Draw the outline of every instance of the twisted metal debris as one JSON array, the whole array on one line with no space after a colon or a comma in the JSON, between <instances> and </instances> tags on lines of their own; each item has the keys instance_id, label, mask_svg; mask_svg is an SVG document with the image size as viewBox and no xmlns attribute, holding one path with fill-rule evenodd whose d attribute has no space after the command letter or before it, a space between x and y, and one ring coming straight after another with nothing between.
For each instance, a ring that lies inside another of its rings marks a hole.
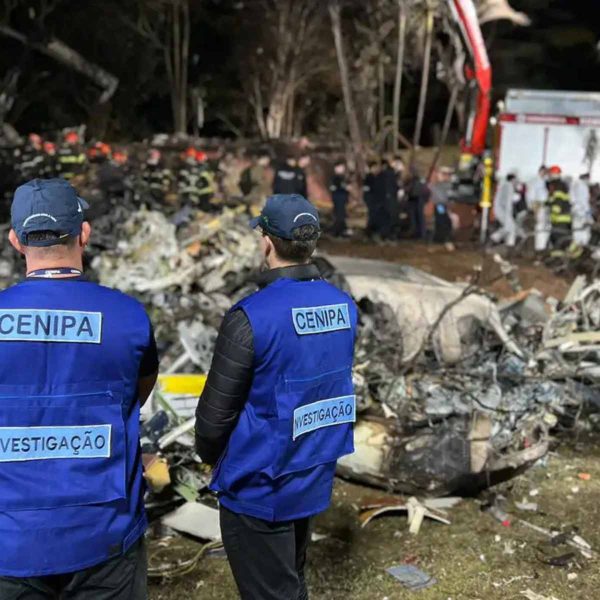
<instances>
[{"instance_id":1,"label":"twisted metal debris","mask_svg":"<svg viewBox=\"0 0 600 600\"><path fill-rule=\"evenodd\" d=\"M455 285L410 268L369 261L320 258L319 266L333 282L351 291L362 312L354 376L360 416L356 434L357 453L340 461L340 474L398 491L437 494L480 489L507 478L530 466L547 452L550 432L558 427L572 427L584 402L597 394L584 377L599 376L599 343L573 348L578 334L588 334L600 324L600 287L583 288L558 310L534 293L520 292L511 302L497 303L476 286ZM260 265L256 236L247 226L247 217L238 210L225 209L217 216L189 210L187 226L178 228L162 212L142 209L132 213L112 231L120 242L99 252L91 264L101 282L138 296L151 312L166 371L207 372L218 328L224 312L237 300L252 291L251 275ZM184 474L186 496L206 486L207 475L189 477L197 471L197 459L191 451L189 433L167 449ZM169 429L179 425L181 420L170 418Z\"/></svg>"}]
</instances>

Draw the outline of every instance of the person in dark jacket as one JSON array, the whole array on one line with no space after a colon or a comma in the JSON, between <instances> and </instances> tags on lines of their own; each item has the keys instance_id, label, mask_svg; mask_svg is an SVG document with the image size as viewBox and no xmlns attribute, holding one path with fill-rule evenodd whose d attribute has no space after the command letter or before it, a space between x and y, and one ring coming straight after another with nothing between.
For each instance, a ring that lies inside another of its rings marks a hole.
<instances>
[{"instance_id":1,"label":"person in dark jacket","mask_svg":"<svg viewBox=\"0 0 600 600\"><path fill-rule=\"evenodd\" d=\"M289 154L284 163L279 164L276 168L273 183L273 194L298 194L306 197L306 176L304 170L299 166L295 157Z\"/></svg>"},{"instance_id":2,"label":"person in dark jacket","mask_svg":"<svg viewBox=\"0 0 600 600\"><path fill-rule=\"evenodd\" d=\"M342 161L337 161L334 167L334 171L329 188L331 193L334 210L334 224L332 233L336 237L348 236L346 220L346 209L349 198L348 185L346 173L346 164Z\"/></svg>"},{"instance_id":3,"label":"person in dark jacket","mask_svg":"<svg viewBox=\"0 0 600 600\"><path fill-rule=\"evenodd\" d=\"M384 160L382 163L382 169L376 179L376 202L381 208L380 218L378 220L378 228L383 238L389 240L394 238L397 234L399 219L399 208L398 195L399 191L398 174L388 161Z\"/></svg>"},{"instance_id":4,"label":"person in dark jacket","mask_svg":"<svg viewBox=\"0 0 600 600\"><path fill-rule=\"evenodd\" d=\"M239 302L225 316L218 336L212 365L196 413L196 450L204 462L217 465L210 486L219 496L222 538L233 574L243 600L308 600L304 573L306 551L310 538L310 517L329 507L337 459L353 451L353 424L356 412L352 380L352 367L357 320L357 307L348 295L321 279L318 268L310 262L320 233L319 218L315 206L299 195L271 195L260 216L250 223L262 231L261 252L269 270L259 275L259 290Z\"/></svg>"},{"instance_id":5,"label":"person in dark jacket","mask_svg":"<svg viewBox=\"0 0 600 600\"><path fill-rule=\"evenodd\" d=\"M102 162L98 168L97 176L98 180L98 188L102 193L104 201L108 202L113 199L117 199L122 200L125 195L126 189L126 167L127 157L121 152L115 152L110 159Z\"/></svg>"},{"instance_id":6,"label":"person in dark jacket","mask_svg":"<svg viewBox=\"0 0 600 600\"><path fill-rule=\"evenodd\" d=\"M363 181L363 200L367 208L367 218L366 235L371 236L378 233L378 224L377 212L379 208L377 203L376 194L376 185L377 177L380 171L380 165L376 162L370 162L368 166L368 171Z\"/></svg>"},{"instance_id":7,"label":"person in dark jacket","mask_svg":"<svg viewBox=\"0 0 600 600\"><path fill-rule=\"evenodd\" d=\"M413 166L411 170L411 176L407 183L407 203L410 217L411 235L417 239L425 239L427 234L425 218L425 206L430 196L430 190L424 179L420 177L417 168Z\"/></svg>"}]
</instances>

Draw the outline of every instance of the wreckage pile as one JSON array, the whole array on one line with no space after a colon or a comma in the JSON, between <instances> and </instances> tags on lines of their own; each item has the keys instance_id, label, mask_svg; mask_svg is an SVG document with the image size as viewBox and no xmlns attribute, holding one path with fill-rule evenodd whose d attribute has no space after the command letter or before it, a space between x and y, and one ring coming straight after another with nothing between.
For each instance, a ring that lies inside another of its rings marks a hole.
<instances>
[{"instance_id":1,"label":"wreckage pile","mask_svg":"<svg viewBox=\"0 0 600 600\"><path fill-rule=\"evenodd\" d=\"M600 375L600 286L578 278L564 301L546 299L534 291L522 291L500 304L475 285L450 283L413 268L354 258L319 257L316 261L324 277L351 293L359 306L361 319L354 374L359 411L355 435L356 453L340 460L339 474L393 491L423 496L477 491L519 473L547 454L552 431L573 428L587 407L600 407L596 385ZM210 518L199 519L194 511L211 508L196 501L204 498L211 472L193 452L193 412L203 374L208 371L219 324L231 305L255 289L251 277L260 266L257 235L248 228L245 208L224 208L216 215L188 208L185 213L115 205L95 220L90 270L92 279L135 295L146 305L154 324L164 373L188 373L197 378L191 388L179 392L179 404L161 385L145 411L141 434L148 478L154 491L149 493L148 505L157 517L176 509L162 521L170 526L199 535L197 524L210 522ZM10 248L0 254L0 281L5 287L19 278L21 271ZM593 414L585 423L597 423Z\"/></svg>"},{"instance_id":2,"label":"wreckage pile","mask_svg":"<svg viewBox=\"0 0 600 600\"><path fill-rule=\"evenodd\" d=\"M513 299L498 304L476 286L455 285L410 268L351 260L333 260L346 275L347 286L361 305L363 326L357 357L358 386L365 411L355 431L356 453L340 460L340 474L392 490L415 494L439 495L455 492L472 493L509 478L532 465L548 452L550 433L561 428L573 428L583 407L600 405L593 381L600 374L598 348L595 344L600 298L596 284L586 288L580 279L558 310L556 301L547 301L536 291L519 292Z\"/></svg>"},{"instance_id":3,"label":"wreckage pile","mask_svg":"<svg viewBox=\"0 0 600 600\"><path fill-rule=\"evenodd\" d=\"M208 370L219 324L224 314L234 302L253 290L248 284L249 277L260 266L256 235L248 228L247 219L237 209L226 209L219 215L197 212L187 225L178 228L161 212L142 209L131 214L114 232L118 243L95 255L91 266L101 283L134 295L144 302L151 316L162 357L162 367L169 371L188 371L204 373Z\"/></svg>"},{"instance_id":4,"label":"wreckage pile","mask_svg":"<svg viewBox=\"0 0 600 600\"><path fill-rule=\"evenodd\" d=\"M547 454L551 430L572 427L584 404L596 401L596 389L588 383L600 375L600 348L597 330L600 320L600 289L594 285L586 288L581 278L562 305L533 291L519 293L513 298L499 304L476 286L450 283L412 268L361 259L321 257L316 261L325 277L352 293L361 310L361 326L354 374L360 415L356 430L356 453L340 461L340 474L396 491L434 495L478 490L516 474ZM96 224L101 240L91 265L100 282L138 296L150 310L166 372L207 373L220 320L227 308L253 290L252 273L260 266L255 234L247 228L247 217L238 209L224 209L218 216L190 210L186 224L177 227L160 211L142 209L131 213L120 224L107 214ZM169 440L171 452L182 452L176 460L194 471L190 420L179 436ZM163 436L194 413L169 406L162 430ZM101 241L107 236L118 240L117 245ZM165 408L165 396L154 408Z\"/></svg>"}]
</instances>

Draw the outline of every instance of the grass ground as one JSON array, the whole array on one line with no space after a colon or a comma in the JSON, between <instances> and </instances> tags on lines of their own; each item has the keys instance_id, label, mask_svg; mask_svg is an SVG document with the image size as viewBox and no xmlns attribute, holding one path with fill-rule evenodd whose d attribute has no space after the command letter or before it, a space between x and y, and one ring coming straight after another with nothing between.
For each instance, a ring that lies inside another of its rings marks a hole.
<instances>
[{"instance_id":1,"label":"grass ground","mask_svg":"<svg viewBox=\"0 0 600 600\"><path fill-rule=\"evenodd\" d=\"M308 560L308 580L312 600L390 600L416 598L424 600L516 600L524 598L521 592L529 589L543 596L560 600L600 600L600 564L595 560L586 560L579 557L566 567L552 567L541 561L548 549L542 536L515 522L508 528L480 509L479 500L467 499L451 511L452 525L446 526L427 521L416 538L408 534L404 516L382 517L363 529L359 525L356 508L364 499L383 494L376 490L337 480L332 508L316 519L314 530L328 537L311 545ZM544 528L578 527L583 538L600 551L600 448L596 438L582 445L562 445L549 456L546 464L535 468L506 485L502 490L509 498L508 511ZM381 246L365 242L323 240L327 252L388 260L412 265L451 281L469 279L475 265L482 264L486 281L493 279L497 272L491 258L472 245L463 242L455 253L449 253L439 246L408 242ZM232 600L238 597L226 559L207 557L191 573L179 579L152 583L150 590L150 600ZM562 299L570 284L530 261L518 261L522 284ZM409 561L438 579L436 586L419 592L406 591L385 569ZM198 551L198 543L177 537L171 543L170 560L190 558ZM519 512L511 502L525 498L539 504L539 512ZM501 297L513 293L505 281L499 281L489 288ZM569 548L552 548L553 554L565 554ZM590 481L579 480L578 473L590 473ZM529 496L532 490L538 490L537 496Z\"/></svg>"},{"instance_id":2,"label":"grass ground","mask_svg":"<svg viewBox=\"0 0 600 600\"><path fill-rule=\"evenodd\" d=\"M364 499L381 493L375 490L337 480L332 508L315 520L314 530L328 537L311 545L308 560L308 580L312 600L390 600L417 597L421 600L516 600L524 597L520 592L529 589L541 595L562 600L592 600L600 598L600 568L597 560L588 560L578 555L567 567L553 567L542 562L550 550L554 555L568 553L568 547L550 549L544 537L515 522L506 527L481 510L479 500L467 499L451 510L452 525L448 526L426 521L417 537L408 534L405 516L383 516L361 529L357 517L356 506ZM550 455L546 465L536 467L508 484L503 490L509 499L507 509L512 515L546 528L578 527L581 536L595 548L600 548L600 447L591 442L581 446L561 448ZM226 559L206 557L190 575L180 579L151 584L150 600L225 600L238 598ZM412 563L435 577L439 583L426 590L411 593L384 570L405 562ZM198 548L196 542L178 538L173 553L183 558L191 556ZM538 512L521 512L512 503L525 497L539 505ZM579 473L590 473L589 482L579 479Z\"/></svg>"}]
</instances>

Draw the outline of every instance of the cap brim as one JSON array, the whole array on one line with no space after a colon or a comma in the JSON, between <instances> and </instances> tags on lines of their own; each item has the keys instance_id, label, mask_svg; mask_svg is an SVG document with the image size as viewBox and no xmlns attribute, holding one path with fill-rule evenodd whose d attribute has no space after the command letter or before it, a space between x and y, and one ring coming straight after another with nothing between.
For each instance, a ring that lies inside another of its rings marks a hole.
<instances>
[{"instance_id":1,"label":"cap brim","mask_svg":"<svg viewBox=\"0 0 600 600\"><path fill-rule=\"evenodd\" d=\"M90 207L86 200L78 196L78 200L82 208L85 210L89 209Z\"/></svg>"},{"instance_id":2,"label":"cap brim","mask_svg":"<svg viewBox=\"0 0 600 600\"><path fill-rule=\"evenodd\" d=\"M260 222L260 216L256 217L255 217L250 220L249 223L250 228L254 229L259 226Z\"/></svg>"}]
</instances>

